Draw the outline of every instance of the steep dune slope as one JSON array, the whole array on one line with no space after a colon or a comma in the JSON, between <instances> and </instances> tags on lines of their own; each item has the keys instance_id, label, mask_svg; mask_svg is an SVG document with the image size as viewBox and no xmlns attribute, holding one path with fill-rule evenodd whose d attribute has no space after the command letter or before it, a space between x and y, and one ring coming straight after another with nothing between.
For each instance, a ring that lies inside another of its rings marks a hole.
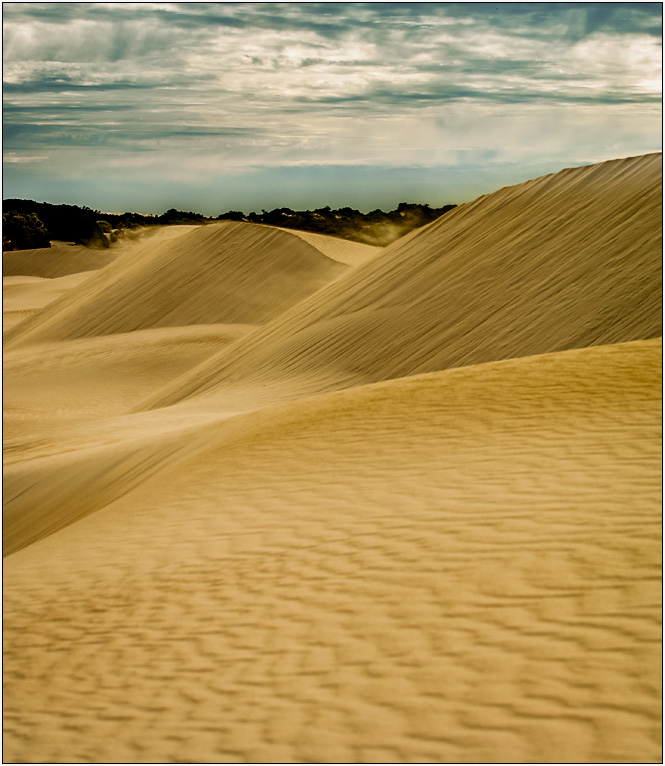
<instances>
[{"instance_id":1,"label":"steep dune slope","mask_svg":"<svg viewBox=\"0 0 665 766\"><path fill-rule=\"evenodd\" d=\"M164 406L238 380L304 374L312 370L327 370L330 388L521 356L654 337L661 335L662 157L656 154L567 170L490 194L453 210L444 217L400 241L225 352L207 362L144 403L146 407Z\"/></svg>"},{"instance_id":2,"label":"steep dune slope","mask_svg":"<svg viewBox=\"0 0 665 766\"><path fill-rule=\"evenodd\" d=\"M78 289L82 283L95 276L96 280L92 285L106 282L106 275L100 279L96 277L108 266L125 258L127 264L146 253L145 243L149 242L150 251L157 246L193 230L191 226L156 226L141 230L135 230L114 244L110 250L100 251L78 246L56 245L52 247L25 251L3 252L3 349L7 348L7 340L16 337L15 326L39 313L49 304L57 302L56 313L61 305L75 302L74 295L84 295ZM43 322L41 316L26 326ZM65 301L58 300L67 293L71 293Z\"/></svg>"},{"instance_id":3,"label":"steep dune slope","mask_svg":"<svg viewBox=\"0 0 665 766\"><path fill-rule=\"evenodd\" d=\"M135 472L153 469L136 461L123 496L103 510L4 559L5 721L4 758L11 762L658 762L661 758L660 669L660 416L662 345L654 340L493 363L381 383L256 412L182 437L182 459L140 483Z\"/></svg>"},{"instance_id":4,"label":"steep dune slope","mask_svg":"<svg viewBox=\"0 0 665 766\"><path fill-rule=\"evenodd\" d=\"M265 322L341 274L347 267L325 256L299 238L276 229L240 223L228 222L199 227L180 237L153 247L148 243L142 252L125 256L88 284L86 292L71 300L63 298L7 334L7 347L21 343L104 335L158 327L221 323L255 324Z\"/></svg>"}]
</instances>

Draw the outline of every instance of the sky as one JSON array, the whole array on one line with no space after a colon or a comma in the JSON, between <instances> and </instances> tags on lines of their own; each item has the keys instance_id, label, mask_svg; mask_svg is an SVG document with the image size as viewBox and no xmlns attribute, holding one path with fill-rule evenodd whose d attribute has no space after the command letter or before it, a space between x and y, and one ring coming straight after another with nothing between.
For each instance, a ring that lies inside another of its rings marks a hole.
<instances>
[{"instance_id":1,"label":"sky","mask_svg":"<svg viewBox=\"0 0 665 766\"><path fill-rule=\"evenodd\" d=\"M82 205L108 212L161 213L172 207L214 216L229 210L311 209L324 206L390 210L402 201L441 205L467 201L502 187L568 167L662 150L662 4L656 3L3 3L3 197Z\"/></svg>"}]
</instances>

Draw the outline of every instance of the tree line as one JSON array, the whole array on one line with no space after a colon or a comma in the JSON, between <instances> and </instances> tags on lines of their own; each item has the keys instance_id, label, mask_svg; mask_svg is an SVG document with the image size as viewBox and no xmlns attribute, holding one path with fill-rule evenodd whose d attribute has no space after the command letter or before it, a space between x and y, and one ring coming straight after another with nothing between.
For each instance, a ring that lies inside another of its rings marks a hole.
<instances>
[{"instance_id":1,"label":"tree line","mask_svg":"<svg viewBox=\"0 0 665 766\"><path fill-rule=\"evenodd\" d=\"M330 235L374 245L384 246L404 235L413 229L429 223L455 207L455 205L448 205L438 208L432 208L426 204L401 202L394 210L387 212L377 209L365 214L349 207L333 209L329 206L313 210L295 211L289 208L278 208L271 211L263 210L261 214L253 212L246 216L237 210L219 215L217 219L228 220L245 220L251 222Z\"/></svg>"},{"instance_id":2,"label":"tree line","mask_svg":"<svg viewBox=\"0 0 665 766\"><path fill-rule=\"evenodd\" d=\"M433 208L426 204L401 202L394 211L384 212L378 209L365 214L349 207L334 209L324 207L313 210L295 211L289 208L277 208L271 211L253 212L246 215L240 211L229 211L213 218L172 208L161 215L146 215L132 212L118 213L103 213L89 208L18 199L8 199L3 202L3 250L14 250L50 247L51 240L60 240L95 248L107 248L124 231L148 226L186 224L203 224L221 220L244 221L335 236L384 247L415 228L425 225L452 209L455 205Z\"/></svg>"}]
</instances>

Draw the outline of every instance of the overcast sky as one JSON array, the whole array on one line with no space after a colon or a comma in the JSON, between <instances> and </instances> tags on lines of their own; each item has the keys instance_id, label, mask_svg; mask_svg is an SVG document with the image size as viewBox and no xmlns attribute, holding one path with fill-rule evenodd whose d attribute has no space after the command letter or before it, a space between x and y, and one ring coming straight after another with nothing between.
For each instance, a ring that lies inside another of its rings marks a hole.
<instances>
[{"instance_id":1,"label":"overcast sky","mask_svg":"<svg viewBox=\"0 0 665 766\"><path fill-rule=\"evenodd\" d=\"M4 77L4 196L83 205L106 211L162 212L171 206L212 215L231 209L311 208L325 205L391 209L399 202L459 203L503 186L567 167L661 150L662 5L655 3L3 3Z\"/></svg>"}]
</instances>

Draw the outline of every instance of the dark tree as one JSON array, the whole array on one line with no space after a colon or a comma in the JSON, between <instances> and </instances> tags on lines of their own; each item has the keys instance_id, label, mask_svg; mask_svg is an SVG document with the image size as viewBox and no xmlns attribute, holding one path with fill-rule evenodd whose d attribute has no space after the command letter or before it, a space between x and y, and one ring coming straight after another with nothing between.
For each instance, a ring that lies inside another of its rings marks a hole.
<instances>
[{"instance_id":1,"label":"dark tree","mask_svg":"<svg viewBox=\"0 0 665 766\"><path fill-rule=\"evenodd\" d=\"M42 221L51 239L68 241L94 248L107 248L109 244L108 240L97 223L98 213L89 209L68 205L56 205L28 200L12 199L3 201L4 212L14 212L24 214L34 214Z\"/></svg>"},{"instance_id":2,"label":"dark tree","mask_svg":"<svg viewBox=\"0 0 665 766\"><path fill-rule=\"evenodd\" d=\"M49 234L41 220L33 213L22 213L15 211L3 212L3 251L43 248L47 248L51 246Z\"/></svg>"},{"instance_id":3,"label":"dark tree","mask_svg":"<svg viewBox=\"0 0 665 766\"><path fill-rule=\"evenodd\" d=\"M217 219L220 220L243 221L245 218L244 213L237 211L229 211L219 215Z\"/></svg>"}]
</instances>

